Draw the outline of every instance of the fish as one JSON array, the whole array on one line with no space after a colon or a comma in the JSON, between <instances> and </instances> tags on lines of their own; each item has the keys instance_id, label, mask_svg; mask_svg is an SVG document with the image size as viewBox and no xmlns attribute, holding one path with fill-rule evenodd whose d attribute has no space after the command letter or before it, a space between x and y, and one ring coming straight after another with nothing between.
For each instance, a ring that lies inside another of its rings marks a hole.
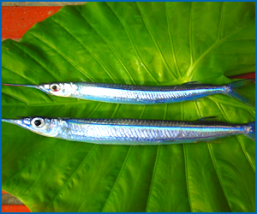
<instances>
[{"instance_id":1,"label":"fish","mask_svg":"<svg viewBox=\"0 0 257 214\"><path fill-rule=\"evenodd\" d=\"M66 97L112 103L127 104L140 104L144 105L181 102L185 101L194 100L211 95L218 94L225 94L235 98L247 104L252 106L251 102L234 91L235 88L244 86L254 82L254 79L247 79L223 85L200 84L199 82L191 82L180 85L168 86L147 86L125 85L114 84L98 83L77 82L55 83L50 83L39 85L4 84L1 85L6 86L13 86L28 87L38 89L49 95L52 95L62 97Z\"/></svg>"},{"instance_id":2,"label":"fish","mask_svg":"<svg viewBox=\"0 0 257 214\"><path fill-rule=\"evenodd\" d=\"M209 141L234 135L242 134L255 141L255 122L252 122L244 124L232 124L208 120L208 118L203 118L196 121L176 121L154 120L124 119L87 119L65 118L47 118L38 116L16 119L2 119L3 122L14 124L38 134L48 137L58 138L71 141L87 142L88 143L114 145L163 145L168 144L191 143L202 141Z\"/></svg>"}]
</instances>

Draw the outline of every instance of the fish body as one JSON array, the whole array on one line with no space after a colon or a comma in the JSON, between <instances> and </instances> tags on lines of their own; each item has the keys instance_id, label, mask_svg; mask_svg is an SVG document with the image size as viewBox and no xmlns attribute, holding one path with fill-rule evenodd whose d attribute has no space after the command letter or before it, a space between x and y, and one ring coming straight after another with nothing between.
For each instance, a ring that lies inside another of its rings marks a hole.
<instances>
[{"instance_id":1,"label":"fish body","mask_svg":"<svg viewBox=\"0 0 257 214\"><path fill-rule=\"evenodd\" d=\"M151 104L170 103L181 102L190 100L194 100L211 95L218 94L225 94L234 97L247 104L251 105L249 101L236 93L233 89L239 87L246 85L254 81L253 79L247 79L236 82L230 84L222 85L201 84L194 82L173 86L160 86L156 87L150 86L122 85L116 84L94 83L77 82L59 83L55 83L39 85L26 85L4 84L2 85L13 86L20 86L36 88L48 94L63 97L67 97L90 100L105 102L115 103L138 104L145 104L143 105Z\"/></svg>"},{"instance_id":2,"label":"fish body","mask_svg":"<svg viewBox=\"0 0 257 214\"><path fill-rule=\"evenodd\" d=\"M70 83L71 92L69 96L74 97L80 99L92 100L105 102L116 103L139 104L149 104L168 103L172 103L179 102L196 99L210 95L214 94L223 93L227 90L225 86L202 85L188 84L181 85L175 86L163 87L140 86L128 85L106 84L84 83ZM74 89L72 92L72 88Z\"/></svg>"},{"instance_id":3,"label":"fish body","mask_svg":"<svg viewBox=\"0 0 257 214\"><path fill-rule=\"evenodd\" d=\"M175 121L147 120L119 119L86 119L54 118L48 118L36 117L34 118L12 119L2 119L3 122L13 123L38 134L50 137L59 138L72 141L88 142L98 144L123 145L157 145L181 143L190 143L198 141L207 141L228 136L242 134L247 136L254 140L255 140L255 127L254 122L246 124L231 124L218 122L202 121L191 122Z\"/></svg>"}]
</instances>

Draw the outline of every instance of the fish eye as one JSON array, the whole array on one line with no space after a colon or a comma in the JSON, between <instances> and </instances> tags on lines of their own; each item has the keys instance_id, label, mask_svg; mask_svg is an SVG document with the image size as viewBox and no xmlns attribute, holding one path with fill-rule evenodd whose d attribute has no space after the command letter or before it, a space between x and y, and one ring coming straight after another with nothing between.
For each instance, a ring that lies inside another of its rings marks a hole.
<instances>
[{"instance_id":1,"label":"fish eye","mask_svg":"<svg viewBox=\"0 0 257 214\"><path fill-rule=\"evenodd\" d=\"M34 118L31 123L32 123L33 126L39 128L43 127L45 123L43 119L41 118Z\"/></svg>"},{"instance_id":2,"label":"fish eye","mask_svg":"<svg viewBox=\"0 0 257 214\"><path fill-rule=\"evenodd\" d=\"M59 91L60 89L60 88L58 84L52 84L50 87L51 90L54 91Z\"/></svg>"},{"instance_id":3,"label":"fish eye","mask_svg":"<svg viewBox=\"0 0 257 214\"><path fill-rule=\"evenodd\" d=\"M39 120L35 120L34 123L36 126L40 126L41 125L41 121Z\"/></svg>"}]
</instances>

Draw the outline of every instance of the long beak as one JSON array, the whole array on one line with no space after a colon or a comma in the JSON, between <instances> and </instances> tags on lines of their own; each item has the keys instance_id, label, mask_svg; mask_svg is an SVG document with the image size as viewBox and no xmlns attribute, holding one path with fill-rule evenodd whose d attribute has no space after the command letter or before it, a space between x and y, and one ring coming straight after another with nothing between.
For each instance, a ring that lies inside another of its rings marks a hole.
<instances>
[{"instance_id":1,"label":"long beak","mask_svg":"<svg viewBox=\"0 0 257 214\"><path fill-rule=\"evenodd\" d=\"M6 119L2 118L2 122L5 122L18 125L21 123L21 119Z\"/></svg>"},{"instance_id":2,"label":"long beak","mask_svg":"<svg viewBox=\"0 0 257 214\"><path fill-rule=\"evenodd\" d=\"M10 86L23 87L28 87L35 88L39 89L39 86L37 85L30 85L16 84L4 84L2 83L3 86Z\"/></svg>"}]
</instances>

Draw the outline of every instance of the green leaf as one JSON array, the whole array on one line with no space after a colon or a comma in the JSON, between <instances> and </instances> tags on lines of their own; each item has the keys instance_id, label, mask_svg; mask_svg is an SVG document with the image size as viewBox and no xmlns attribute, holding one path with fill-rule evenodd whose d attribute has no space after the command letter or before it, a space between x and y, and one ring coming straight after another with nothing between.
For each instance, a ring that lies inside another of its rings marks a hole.
<instances>
[{"instance_id":1,"label":"green leaf","mask_svg":"<svg viewBox=\"0 0 257 214\"><path fill-rule=\"evenodd\" d=\"M239 2L159 3L98 3L86 3L82 6L65 6L57 13L32 27L19 42L7 40L2 43L2 79L3 83L35 84L54 82L77 81L146 85L170 85L193 81L199 81L203 83L223 84L231 82L227 76L252 72L255 68L255 22L254 3ZM216 211L255 212L255 146L253 141L242 135L229 137L206 143L154 146L103 146L44 137L10 124L2 123L2 181L3 189L18 197L33 211L152 211L156 212L169 211L182 211L211 212ZM110 104L69 98L51 97L35 89L2 86L2 117L13 118L17 116L33 116L91 118L130 118L180 120L190 121L204 117L217 116L217 120L233 123L245 123L254 121L255 109L225 95L214 95L200 100L174 104L145 106ZM240 90L243 95L254 101L254 83Z\"/></svg>"}]
</instances>

